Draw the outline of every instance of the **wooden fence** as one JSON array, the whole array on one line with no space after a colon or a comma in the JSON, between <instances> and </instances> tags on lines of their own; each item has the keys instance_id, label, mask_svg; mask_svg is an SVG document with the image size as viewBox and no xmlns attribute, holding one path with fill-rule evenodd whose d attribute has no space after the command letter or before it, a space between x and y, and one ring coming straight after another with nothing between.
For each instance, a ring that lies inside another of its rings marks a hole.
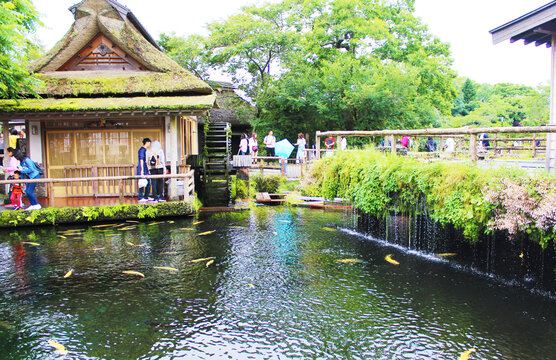
<instances>
[{"instance_id":1,"label":"wooden fence","mask_svg":"<svg viewBox=\"0 0 556 360\"><path fill-rule=\"evenodd\" d=\"M306 162L305 160L299 163L297 163L296 159L285 159L281 157L272 157L262 156L254 157L250 155L234 155L232 161L234 168L246 168L259 170L262 176L264 174L264 170L279 171L282 176L285 176L290 179L298 179L304 176Z\"/></svg>"},{"instance_id":2,"label":"wooden fence","mask_svg":"<svg viewBox=\"0 0 556 360\"><path fill-rule=\"evenodd\" d=\"M357 131L336 131L316 132L316 149L309 149L307 155L307 159L320 158L323 152L332 152L327 149L321 149L321 137L337 137L336 146L339 146L339 137L360 137L381 138L385 140L384 148L393 153L403 150L407 151L408 149L399 145L393 147L392 144L397 144L396 138L407 136L412 137L414 144L418 144L420 139L425 137L442 138L452 137L457 145L454 155L463 154L475 163L480 158L487 157L521 156L526 152L535 158L546 154L547 140L546 134L556 133L556 126L552 125L545 126L517 127L471 128L441 128L401 130ZM489 134L489 138L479 139L479 134ZM482 146L482 142L490 141L490 146ZM517 134L521 137L510 137ZM440 150L443 144L438 144Z\"/></svg>"},{"instance_id":3,"label":"wooden fence","mask_svg":"<svg viewBox=\"0 0 556 360\"><path fill-rule=\"evenodd\" d=\"M8 180L0 180L0 185L21 184L34 183L47 185L48 191L49 203L54 204L55 195L54 194L54 184L59 183L80 183L103 182L117 183L118 193L117 191L117 196L119 196L120 203L124 203L124 198L126 195L126 182L131 182L133 183L140 179L183 179L184 185L184 200L189 199L195 195L194 171L192 170L186 173L182 174L150 175L144 176L116 176L94 177L68 178L48 178L30 179Z\"/></svg>"}]
</instances>

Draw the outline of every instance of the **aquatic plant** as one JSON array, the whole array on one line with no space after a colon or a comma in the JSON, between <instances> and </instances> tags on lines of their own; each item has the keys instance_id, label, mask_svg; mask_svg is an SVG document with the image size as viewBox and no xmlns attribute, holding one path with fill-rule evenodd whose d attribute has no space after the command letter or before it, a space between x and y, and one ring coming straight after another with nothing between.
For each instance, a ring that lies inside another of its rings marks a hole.
<instances>
[{"instance_id":1,"label":"aquatic plant","mask_svg":"<svg viewBox=\"0 0 556 360\"><path fill-rule=\"evenodd\" d=\"M257 175L252 177L252 181L254 182L256 191L259 192L276 193L278 189L285 180L284 176L278 175L271 175L263 176Z\"/></svg>"},{"instance_id":2,"label":"aquatic plant","mask_svg":"<svg viewBox=\"0 0 556 360\"><path fill-rule=\"evenodd\" d=\"M340 197L350 199L358 209L375 216L382 216L393 209L410 215L424 210L434 220L443 225L452 225L463 232L464 236L472 241L477 241L480 234L506 230L511 236L521 232L527 232L545 247L550 239L556 239L556 180L554 176L540 173L531 176L518 169L506 168L481 168L468 163L438 162L425 162L409 158L384 154L368 149L337 154L333 157L324 158L314 163L302 185L304 195L321 196L329 199Z\"/></svg>"}]
</instances>

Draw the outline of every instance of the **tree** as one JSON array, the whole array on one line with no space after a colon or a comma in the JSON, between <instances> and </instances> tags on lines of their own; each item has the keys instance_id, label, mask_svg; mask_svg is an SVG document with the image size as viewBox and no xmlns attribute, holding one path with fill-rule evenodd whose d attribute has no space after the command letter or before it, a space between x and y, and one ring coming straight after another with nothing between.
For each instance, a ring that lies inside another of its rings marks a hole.
<instances>
[{"instance_id":1,"label":"tree","mask_svg":"<svg viewBox=\"0 0 556 360\"><path fill-rule=\"evenodd\" d=\"M19 96L23 93L34 93L33 89L36 85L36 80L30 76L25 67L29 52L25 50L32 48L30 41L27 37L33 32L38 21L38 15L31 1L27 0L0 0L0 97L5 98L14 98Z\"/></svg>"},{"instance_id":2,"label":"tree","mask_svg":"<svg viewBox=\"0 0 556 360\"><path fill-rule=\"evenodd\" d=\"M193 35L186 37L176 36L175 33L168 34L162 33L160 36L158 43L166 54L169 56L184 68L192 72L198 77L204 80L208 80L209 75L209 71L211 67L207 53L205 38L199 35Z\"/></svg>"}]
</instances>

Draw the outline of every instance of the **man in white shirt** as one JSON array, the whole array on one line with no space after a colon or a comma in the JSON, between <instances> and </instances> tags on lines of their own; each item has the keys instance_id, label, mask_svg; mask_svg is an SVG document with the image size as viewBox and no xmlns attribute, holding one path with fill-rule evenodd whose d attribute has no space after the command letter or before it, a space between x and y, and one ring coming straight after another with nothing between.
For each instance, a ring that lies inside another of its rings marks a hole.
<instances>
[{"instance_id":1,"label":"man in white shirt","mask_svg":"<svg viewBox=\"0 0 556 360\"><path fill-rule=\"evenodd\" d=\"M267 152L267 156L271 156L274 157L275 155L275 147L276 139L274 135L272 129L264 139L263 142L265 144Z\"/></svg>"}]
</instances>

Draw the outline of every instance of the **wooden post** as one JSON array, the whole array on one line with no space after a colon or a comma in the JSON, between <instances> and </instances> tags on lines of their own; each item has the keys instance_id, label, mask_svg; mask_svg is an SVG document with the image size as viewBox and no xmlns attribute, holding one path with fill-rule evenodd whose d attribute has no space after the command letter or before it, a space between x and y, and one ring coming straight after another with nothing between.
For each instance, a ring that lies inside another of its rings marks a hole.
<instances>
[{"instance_id":1,"label":"wooden post","mask_svg":"<svg viewBox=\"0 0 556 360\"><path fill-rule=\"evenodd\" d=\"M535 132L533 135L533 143L532 147L533 151L533 158L536 158L537 154L537 135Z\"/></svg>"},{"instance_id":2,"label":"wooden post","mask_svg":"<svg viewBox=\"0 0 556 360\"><path fill-rule=\"evenodd\" d=\"M287 159L282 157L280 161L281 165L281 175L283 176L287 176L286 171L286 167Z\"/></svg>"},{"instance_id":3,"label":"wooden post","mask_svg":"<svg viewBox=\"0 0 556 360\"><path fill-rule=\"evenodd\" d=\"M494 136L494 152L495 156L497 154L498 142L498 133L495 133Z\"/></svg>"},{"instance_id":4,"label":"wooden post","mask_svg":"<svg viewBox=\"0 0 556 360\"><path fill-rule=\"evenodd\" d=\"M321 155L320 148L320 131L317 131L316 133L315 140L316 158L316 159L320 159L320 153Z\"/></svg>"},{"instance_id":5,"label":"wooden post","mask_svg":"<svg viewBox=\"0 0 556 360\"><path fill-rule=\"evenodd\" d=\"M178 144L177 116L165 116L165 123L167 132L167 136L166 141L168 150L166 154L170 162L170 173L173 175L177 175ZM179 199L177 187L177 181L175 177L170 180L169 193L169 201L176 201Z\"/></svg>"},{"instance_id":6,"label":"wooden post","mask_svg":"<svg viewBox=\"0 0 556 360\"><path fill-rule=\"evenodd\" d=\"M3 142L4 146L4 150L3 165L6 166L7 164L6 157L7 159L7 150L9 147L9 121L3 121L2 126L3 124L3 136L4 140ZM6 185L5 190L5 194L8 194L9 192L10 185ZM7 175L4 177L7 178Z\"/></svg>"},{"instance_id":7,"label":"wooden post","mask_svg":"<svg viewBox=\"0 0 556 360\"><path fill-rule=\"evenodd\" d=\"M50 207L54 207L55 205L54 187L54 183L52 181L48 183L48 187L49 205Z\"/></svg>"},{"instance_id":8,"label":"wooden post","mask_svg":"<svg viewBox=\"0 0 556 360\"><path fill-rule=\"evenodd\" d=\"M469 153L472 163L476 164L477 160L477 135L475 134L470 134Z\"/></svg>"},{"instance_id":9,"label":"wooden post","mask_svg":"<svg viewBox=\"0 0 556 360\"><path fill-rule=\"evenodd\" d=\"M390 138L391 148L391 152L392 154L396 154L397 149L396 148L395 136L394 135L390 135L389 140Z\"/></svg>"},{"instance_id":10,"label":"wooden post","mask_svg":"<svg viewBox=\"0 0 556 360\"><path fill-rule=\"evenodd\" d=\"M125 190L124 184L124 180L120 178L118 186L119 188L119 200L120 204L123 204L124 202L124 188Z\"/></svg>"},{"instance_id":11,"label":"wooden post","mask_svg":"<svg viewBox=\"0 0 556 360\"><path fill-rule=\"evenodd\" d=\"M301 161L301 177L302 179L305 175L305 168L307 161L306 157L305 159L304 157Z\"/></svg>"}]
</instances>

